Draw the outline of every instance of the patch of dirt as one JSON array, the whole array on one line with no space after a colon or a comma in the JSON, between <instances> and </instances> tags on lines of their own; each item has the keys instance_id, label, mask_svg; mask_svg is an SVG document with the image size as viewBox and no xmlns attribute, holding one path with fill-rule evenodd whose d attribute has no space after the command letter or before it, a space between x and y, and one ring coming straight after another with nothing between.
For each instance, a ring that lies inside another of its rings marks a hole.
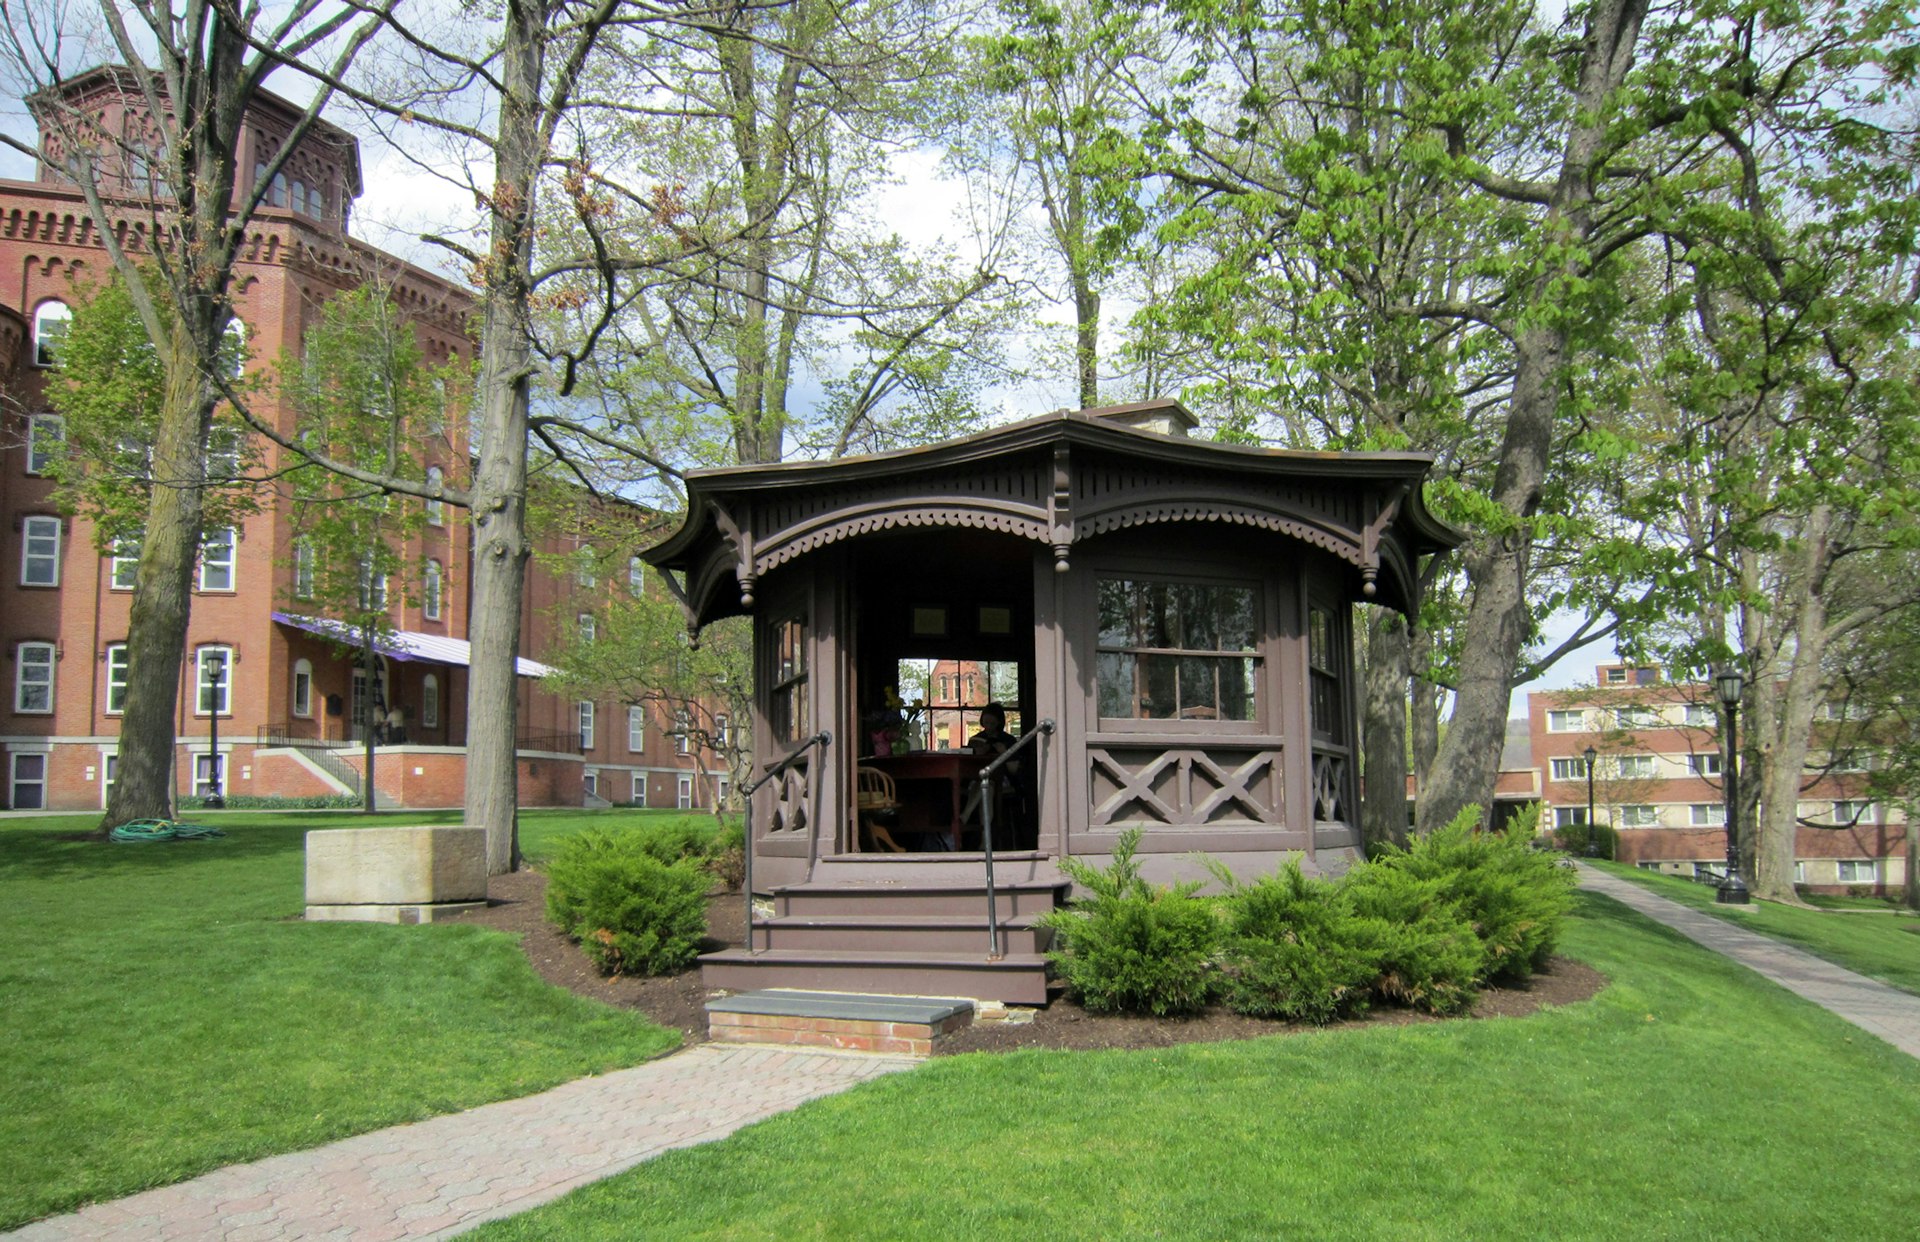
<instances>
[{"instance_id":1,"label":"patch of dirt","mask_svg":"<svg viewBox=\"0 0 1920 1242\"><path fill-rule=\"evenodd\" d=\"M697 966L676 976L604 978L583 951L545 920L545 875L527 870L491 878L489 907L459 915L452 919L517 934L535 971L550 983L616 1006L638 1010L660 1025L680 1028L688 1046L707 1040L705 993ZM968 1027L941 1040L936 1054L1027 1049L1137 1049L1370 1025L1406 1025L1450 1020L1403 1009L1379 1008L1362 1018L1322 1028L1244 1017L1216 1007L1192 1018L1157 1018L1091 1013L1059 994L1027 1024L985 1024ZM1490 988L1482 992L1468 1018L1525 1017L1544 1007L1582 1002L1597 994L1608 982L1598 971L1570 959L1555 956L1548 970L1521 987ZM740 893L722 893L708 898L708 937L702 952L745 943L745 905Z\"/></svg>"}]
</instances>

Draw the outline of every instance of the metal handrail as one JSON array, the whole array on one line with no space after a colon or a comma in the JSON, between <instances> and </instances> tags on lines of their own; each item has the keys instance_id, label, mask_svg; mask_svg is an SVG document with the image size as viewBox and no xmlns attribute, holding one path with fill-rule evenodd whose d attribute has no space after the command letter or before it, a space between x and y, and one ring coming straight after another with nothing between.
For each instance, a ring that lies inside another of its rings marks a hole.
<instances>
[{"instance_id":1,"label":"metal handrail","mask_svg":"<svg viewBox=\"0 0 1920 1242\"><path fill-rule=\"evenodd\" d=\"M1055 720L1048 718L1039 722L1035 729L1023 735L1007 750L983 768L978 777L982 826L982 845L989 912L989 960L999 960L1004 956L997 917L997 901L994 873L991 782L999 770L1039 737L1051 735L1055 728Z\"/></svg>"},{"instance_id":2,"label":"metal handrail","mask_svg":"<svg viewBox=\"0 0 1920 1242\"><path fill-rule=\"evenodd\" d=\"M752 796L764 785L787 771L816 746L824 748L832 742L831 731L823 730L806 739L794 750L745 788L741 796L746 811L743 832L743 870L742 883L746 904L745 927L748 953L755 952L752 869L753 861L752 831L753 823ZM809 820L810 830L817 819L816 815Z\"/></svg>"}]
</instances>

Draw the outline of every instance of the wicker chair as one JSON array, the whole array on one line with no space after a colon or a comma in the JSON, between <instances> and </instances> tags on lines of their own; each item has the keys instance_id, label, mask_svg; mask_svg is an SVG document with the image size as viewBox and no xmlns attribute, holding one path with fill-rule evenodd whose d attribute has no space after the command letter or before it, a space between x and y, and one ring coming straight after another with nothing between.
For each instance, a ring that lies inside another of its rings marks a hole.
<instances>
[{"instance_id":1,"label":"wicker chair","mask_svg":"<svg viewBox=\"0 0 1920 1242\"><path fill-rule=\"evenodd\" d=\"M857 785L856 808L860 840L857 844L858 849L884 849L891 852L902 853L907 851L892 836L883 820L896 820L900 804L892 776L878 769L862 766L857 768Z\"/></svg>"}]
</instances>

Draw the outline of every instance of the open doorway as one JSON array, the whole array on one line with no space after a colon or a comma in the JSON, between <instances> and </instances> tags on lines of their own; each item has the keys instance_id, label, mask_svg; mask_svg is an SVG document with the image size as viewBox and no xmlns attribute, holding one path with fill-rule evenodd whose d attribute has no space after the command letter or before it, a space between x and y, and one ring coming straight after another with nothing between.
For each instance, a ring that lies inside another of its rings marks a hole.
<instances>
[{"instance_id":1,"label":"open doorway","mask_svg":"<svg viewBox=\"0 0 1920 1242\"><path fill-rule=\"evenodd\" d=\"M993 756L981 726L997 706L1005 718L1000 736L1017 738L1033 715L1035 664L1033 600L1036 544L987 532L947 529L875 535L851 551L852 695L858 718L845 723L858 744L850 752L854 798L842 836L847 852L924 854L980 850L983 815L994 814L995 848L1030 848L1031 829L1019 791L996 787L993 806L983 811L977 778Z\"/></svg>"}]
</instances>

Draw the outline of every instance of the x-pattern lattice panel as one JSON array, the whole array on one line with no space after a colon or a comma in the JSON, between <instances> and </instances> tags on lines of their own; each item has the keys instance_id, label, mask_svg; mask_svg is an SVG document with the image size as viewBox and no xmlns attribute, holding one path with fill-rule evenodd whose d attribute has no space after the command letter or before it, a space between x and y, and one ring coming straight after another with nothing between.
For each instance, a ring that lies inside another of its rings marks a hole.
<instances>
[{"instance_id":1,"label":"x-pattern lattice panel","mask_svg":"<svg viewBox=\"0 0 1920 1242\"><path fill-rule=\"evenodd\" d=\"M1089 752L1091 826L1097 829L1115 824L1147 822L1179 827L1197 827L1241 823L1280 824L1284 816L1282 752L1278 750L1118 747L1090 747Z\"/></svg>"}]
</instances>

